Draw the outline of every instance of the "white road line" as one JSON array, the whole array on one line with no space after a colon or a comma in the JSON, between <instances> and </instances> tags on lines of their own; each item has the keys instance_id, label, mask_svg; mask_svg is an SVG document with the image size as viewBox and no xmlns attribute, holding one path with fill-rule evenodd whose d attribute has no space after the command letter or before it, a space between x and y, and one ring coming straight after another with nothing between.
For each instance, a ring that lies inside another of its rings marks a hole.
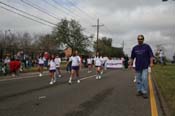
<instances>
[{"instance_id":1,"label":"white road line","mask_svg":"<svg viewBox=\"0 0 175 116\"><path fill-rule=\"evenodd\" d=\"M93 75L86 77L79 80L84 80L95 77L97 75Z\"/></svg>"},{"instance_id":2,"label":"white road line","mask_svg":"<svg viewBox=\"0 0 175 116\"><path fill-rule=\"evenodd\" d=\"M39 75L31 75L33 76L21 77L16 77L8 79L4 79L0 80L0 82L14 80L25 79L29 78L33 78ZM93 75L91 76L90 76L80 79L81 80L85 80L93 77L97 75ZM45 76L45 75L44 74L44 76ZM41 78L42 78L42 77L41 76Z\"/></svg>"},{"instance_id":3,"label":"white road line","mask_svg":"<svg viewBox=\"0 0 175 116\"><path fill-rule=\"evenodd\" d=\"M29 75L31 76L19 77L15 77L7 79L4 79L0 80L0 82L6 81L17 80L22 79L33 78L38 76L39 77L38 75ZM40 78L42 78L41 76Z\"/></svg>"},{"instance_id":4,"label":"white road line","mask_svg":"<svg viewBox=\"0 0 175 116\"><path fill-rule=\"evenodd\" d=\"M19 76L20 77L12 77L14 78L11 77L7 79L1 79L0 82L6 81L17 80L22 79L33 78L38 76L38 74L34 74L32 75L31 75L23 77ZM49 73L47 71L43 76L45 76ZM68 72L64 70L63 70L60 72ZM85 70L87 69L83 69L81 70ZM83 78L83 80L84 80L84 79Z\"/></svg>"}]
</instances>

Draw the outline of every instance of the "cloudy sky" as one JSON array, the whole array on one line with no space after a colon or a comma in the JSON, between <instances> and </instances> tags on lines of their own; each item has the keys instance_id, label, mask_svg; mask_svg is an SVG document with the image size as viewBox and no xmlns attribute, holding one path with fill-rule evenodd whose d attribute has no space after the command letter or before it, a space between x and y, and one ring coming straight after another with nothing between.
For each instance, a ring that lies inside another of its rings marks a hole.
<instances>
[{"instance_id":1,"label":"cloudy sky","mask_svg":"<svg viewBox=\"0 0 175 116\"><path fill-rule=\"evenodd\" d=\"M84 33L88 35L95 34L97 29L91 26L97 24L97 18L99 18L101 24L105 25L100 28L100 37L105 36L113 38L113 47L121 47L124 40L124 49L127 54L130 54L132 48L137 42L137 35L142 33L145 37L145 43L149 43L155 52L157 46L163 46L164 50L167 57L172 58L172 56L175 52L175 1L171 0L167 2L163 2L160 0L0 0L0 31L3 32L9 29L13 32L18 32L41 33L49 33L52 31L54 24L58 23L61 18L74 19L80 22L80 23L85 30ZM30 14L41 18L48 21L49 24L38 19L32 18L45 24L43 24L33 21L24 18L11 12L7 11L7 9L20 13L19 11L13 9L8 7L7 5L11 6L24 11Z\"/></svg>"}]
</instances>

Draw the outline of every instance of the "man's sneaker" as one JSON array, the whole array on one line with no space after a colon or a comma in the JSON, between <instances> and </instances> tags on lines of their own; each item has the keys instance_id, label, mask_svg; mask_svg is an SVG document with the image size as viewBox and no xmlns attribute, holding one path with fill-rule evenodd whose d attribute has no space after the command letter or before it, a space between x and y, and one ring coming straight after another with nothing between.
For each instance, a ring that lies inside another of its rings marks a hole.
<instances>
[{"instance_id":1,"label":"man's sneaker","mask_svg":"<svg viewBox=\"0 0 175 116\"><path fill-rule=\"evenodd\" d=\"M101 76L97 77L100 79L101 79Z\"/></svg>"},{"instance_id":2,"label":"man's sneaker","mask_svg":"<svg viewBox=\"0 0 175 116\"><path fill-rule=\"evenodd\" d=\"M144 94L140 91L138 91L136 95L137 96L142 96Z\"/></svg>"},{"instance_id":3,"label":"man's sneaker","mask_svg":"<svg viewBox=\"0 0 175 116\"><path fill-rule=\"evenodd\" d=\"M77 83L80 83L80 80L77 80Z\"/></svg>"},{"instance_id":4,"label":"man's sneaker","mask_svg":"<svg viewBox=\"0 0 175 116\"><path fill-rule=\"evenodd\" d=\"M146 99L148 98L148 94L144 93L146 94L143 94L143 98Z\"/></svg>"}]
</instances>

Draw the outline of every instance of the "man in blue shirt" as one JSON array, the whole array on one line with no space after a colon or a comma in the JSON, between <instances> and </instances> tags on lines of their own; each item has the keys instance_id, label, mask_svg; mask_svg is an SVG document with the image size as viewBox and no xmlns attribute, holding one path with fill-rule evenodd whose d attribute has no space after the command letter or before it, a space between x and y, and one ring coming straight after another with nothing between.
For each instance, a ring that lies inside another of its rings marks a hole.
<instances>
[{"instance_id":1,"label":"man in blue shirt","mask_svg":"<svg viewBox=\"0 0 175 116\"><path fill-rule=\"evenodd\" d=\"M134 58L136 60L135 62L136 78L137 95L139 96L143 95L144 98L148 98L148 69L149 65L151 68L153 65L153 53L151 47L147 44L143 43L144 41L144 36L142 35L138 35L137 41L138 39L138 45L134 46L132 50L131 56L130 67L132 67L133 62Z\"/></svg>"}]
</instances>

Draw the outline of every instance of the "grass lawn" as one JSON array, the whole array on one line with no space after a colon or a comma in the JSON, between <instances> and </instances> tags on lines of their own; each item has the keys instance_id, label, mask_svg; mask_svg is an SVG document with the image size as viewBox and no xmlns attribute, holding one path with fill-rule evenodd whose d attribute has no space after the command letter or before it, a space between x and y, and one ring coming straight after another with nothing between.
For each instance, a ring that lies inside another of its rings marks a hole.
<instances>
[{"instance_id":1,"label":"grass lawn","mask_svg":"<svg viewBox=\"0 0 175 116\"><path fill-rule=\"evenodd\" d=\"M155 65L155 67L153 69L153 76L156 80L161 93L163 96L169 108L169 110L172 116L175 116L175 65L168 64L168 65L163 66L159 65Z\"/></svg>"}]
</instances>

